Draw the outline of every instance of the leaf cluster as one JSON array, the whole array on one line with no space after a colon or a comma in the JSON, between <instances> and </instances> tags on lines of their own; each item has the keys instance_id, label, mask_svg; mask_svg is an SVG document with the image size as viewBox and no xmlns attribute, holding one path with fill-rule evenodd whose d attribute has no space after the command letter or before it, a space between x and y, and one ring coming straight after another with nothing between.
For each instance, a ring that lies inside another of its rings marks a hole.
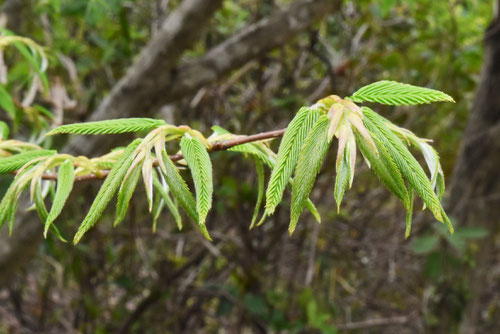
<instances>
[{"instance_id":1,"label":"leaf cluster","mask_svg":"<svg viewBox=\"0 0 500 334\"><path fill-rule=\"evenodd\" d=\"M263 223L266 217L271 216L282 199L286 188L291 188L290 234L294 232L303 209L308 209L317 221L321 221L318 211L309 198L318 175L335 138L337 139L336 174L333 194L339 211L346 189L353 187L358 147L365 161L382 183L401 200L408 213L406 219L406 238L410 233L415 192L438 221L445 222L452 233L453 228L440 202L444 191L444 177L437 152L425 140L418 137L410 131L397 126L367 107L359 107L355 102L379 102L387 104L415 104L452 100L448 95L429 89L388 81L381 81L362 88L346 99L331 95L310 106L301 107L285 131L277 154L272 151L267 140L258 140L229 147L228 150L245 154L256 166L258 193L250 228ZM211 241L206 224L212 204L214 185L211 159L209 154L214 144L240 138L220 127L212 127L213 133L207 139L201 133L186 126L177 127L158 120L143 118L133 118L64 125L51 131L46 135L67 134L86 135L90 134L147 133L144 137L135 140L127 146L97 158L77 157L46 150L35 145L6 139L8 131L3 130L0 142L0 173L17 173L0 204L0 226L7 222L12 232L19 199L24 190L29 188L30 199L44 224L44 236L51 230L64 241L54 223L60 215L77 179L86 176L106 177L89 210L73 239L76 244L95 225L116 195L117 201L114 226L118 225L126 216L129 204L141 177L155 229L162 210L167 208L179 229L184 228L180 208L194 221L204 236ZM422 152L429 171L427 175L408 148L413 147ZM189 169L194 186L194 194L179 172L183 165ZM178 142L179 151L174 156L167 153L166 142ZM266 191L265 183L266 175L265 166L271 170ZM49 211L45 206L47 195L53 203ZM258 217L264 202L266 207L259 222Z\"/></svg>"}]
</instances>

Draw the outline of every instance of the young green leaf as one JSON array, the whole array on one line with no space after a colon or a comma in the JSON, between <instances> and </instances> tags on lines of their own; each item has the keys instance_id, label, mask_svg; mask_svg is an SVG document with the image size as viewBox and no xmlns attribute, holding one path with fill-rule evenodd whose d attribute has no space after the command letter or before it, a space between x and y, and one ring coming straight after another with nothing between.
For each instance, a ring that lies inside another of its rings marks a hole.
<instances>
[{"instance_id":1,"label":"young green leaf","mask_svg":"<svg viewBox=\"0 0 500 334\"><path fill-rule=\"evenodd\" d=\"M133 168L128 177L122 182L118 194L114 225L115 227L125 218L129 205L132 196L136 187L141 174L141 167L142 166L138 165Z\"/></svg>"},{"instance_id":2,"label":"young green leaf","mask_svg":"<svg viewBox=\"0 0 500 334\"><path fill-rule=\"evenodd\" d=\"M118 189L123 179L133 160L133 154L138 145L141 143L142 139L136 139L130 144L126 148L115 165L113 167L101 187L87 215L81 224L73 240L74 244L78 243L83 236L96 222L101 216L107 206Z\"/></svg>"},{"instance_id":3,"label":"young green leaf","mask_svg":"<svg viewBox=\"0 0 500 334\"><path fill-rule=\"evenodd\" d=\"M146 196L148 203L150 212L152 211L153 201L153 159L149 150L147 150L146 153L142 167L142 174L146 192Z\"/></svg>"},{"instance_id":4,"label":"young green leaf","mask_svg":"<svg viewBox=\"0 0 500 334\"><path fill-rule=\"evenodd\" d=\"M67 134L90 135L112 134L129 133L134 133L146 131L150 131L158 127L167 124L162 120L153 119L147 118L125 118L121 119L117 119L101 121L81 123L69 124L58 127L45 134L48 136L58 134Z\"/></svg>"},{"instance_id":5,"label":"young green leaf","mask_svg":"<svg viewBox=\"0 0 500 334\"><path fill-rule=\"evenodd\" d=\"M337 213L341 212L340 211L340 206L347 186L351 177L350 161L349 160L350 155L349 148L346 148L340 159L340 163L337 168L337 171L334 192L334 197L337 204Z\"/></svg>"},{"instance_id":6,"label":"young green leaf","mask_svg":"<svg viewBox=\"0 0 500 334\"><path fill-rule=\"evenodd\" d=\"M166 204L176 223L179 230L182 230L183 225L182 224L182 220L176 204L170 198L168 185L166 183L162 178L161 184L156 174L153 180L155 189L159 193L164 204Z\"/></svg>"},{"instance_id":7,"label":"young green leaf","mask_svg":"<svg viewBox=\"0 0 500 334\"><path fill-rule=\"evenodd\" d=\"M366 117L364 119L366 126L371 122L376 127L370 130L375 131L394 160L402 175L417 192L424 202L429 208L439 222L446 222L447 218L442 209L440 202L433 190L433 187L422 168L397 136L389 129L384 121L385 119L368 108L363 107L363 112ZM449 232L452 232L452 227Z\"/></svg>"},{"instance_id":8,"label":"young green leaf","mask_svg":"<svg viewBox=\"0 0 500 334\"><path fill-rule=\"evenodd\" d=\"M196 138L191 137L188 133L182 139L180 143L181 150L191 172L196 191L197 210L199 219L199 224L204 224L208 213L212 205L213 185L212 166L208 152L201 142Z\"/></svg>"},{"instance_id":9,"label":"young green leaf","mask_svg":"<svg viewBox=\"0 0 500 334\"><path fill-rule=\"evenodd\" d=\"M51 156L55 155L58 152L54 150L32 150L34 151L29 151L17 154L4 158L0 158L0 174L4 174L12 172L17 170L24 166L27 163L35 159L42 157Z\"/></svg>"},{"instance_id":10,"label":"young green leaf","mask_svg":"<svg viewBox=\"0 0 500 334\"><path fill-rule=\"evenodd\" d=\"M327 116L323 114L318 120L308 135L300 152L292 188L291 219L289 229L290 235L294 231L300 215L304 208L306 202L313 187L316 177L320 170L324 158L327 152L331 142L328 141L328 136L329 120Z\"/></svg>"},{"instance_id":11,"label":"young green leaf","mask_svg":"<svg viewBox=\"0 0 500 334\"><path fill-rule=\"evenodd\" d=\"M74 179L74 168L72 160L65 160L60 166L58 171L58 175L57 186L54 200L51 209L47 218L45 222L44 235L45 239L47 237L47 233L49 228L52 224L55 219L59 216L73 187Z\"/></svg>"},{"instance_id":12,"label":"young green leaf","mask_svg":"<svg viewBox=\"0 0 500 334\"><path fill-rule=\"evenodd\" d=\"M187 185L180 175L177 169L165 151L161 151L161 156L164 168L160 168L164 178L170 189L174 197L178 200L180 204L186 212L194 221L199 222L198 215L196 208L196 202L192 194ZM198 223L198 226L205 237L209 240L211 240L205 225Z\"/></svg>"},{"instance_id":13,"label":"young green leaf","mask_svg":"<svg viewBox=\"0 0 500 334\"><path fill-rule=\"evenodd\" d=\"M13 101L11 96L3 84L0 84L0 107L4 109L11 117L13 119L15 119L16 109Z\"/></svg>"},{"instance_id":14,"label":"young green leaf","mask_svg":"<svg viewBox=\"0 0 500 334\"><path fill-rule=\"evenodd\" d=\"M0 140L7 140L9 136L10 130L8 126L5 122L1 121L0 122Z\"/></svg>"},{"instance_id":15,"label":"young green leaf","mask_svg":"<svg viewBox=\"0 0 500 334\"><path fill-rule=\"evenodd\" d=\"M407 211L406 220L405 239L407 239L410 235L411 230L411 226L413 211L413 199L414 195L413 194L413 190L411 190L409 194L410 198L409 196L410 203L409 207Z\"/></svg>"},{"instance_id":16,"label":"young green leaf","mask_svg":"<svg viewBox=\"0 0 500 334\"><path fill-rule=\"evenodd\" d=\"M35 208L41 221L44 222L46 221L49 214L47 210L44 202L41 188L40 184L36 187L34 199L35 207ZM67 241L61 234L57 228L54 224L50 224L50 228L57 238L63 242L67 242Z\"/></svg>"},{"instance_id":17,"label":"young green leaf","mask_svg":"<svg viewBox=\"0 0 500 334\"><path fill-rule=\"evenodd\" d=\"M162 197L158 196L155 196L152 211L153 221L152 228L152 232L156 234L157 223L161 213L165 205L165 203Z\"/></svg>"},{"instance_id":18,"label":"young green leaf","mask_svg":"<svg viewBox=\"0 0 500 334\"><path fill-rule=\"evenodd\" d=\"M383 145L380 139L372 132L371 134L379 152L379 157L377 157L371 148L357 131L355 131L356 140L360 150L373 172L389 191L396 195L403 203L408 211L410 204L408 190L399 170L393 159L389 154L387 150ZM367 120L367 124L371 124Z\"/></svg>"},{"instance_id":19,"label":"young green leaf","mask_svg":"<svg viewBox=\"0 0 500 334\"><path fill-rule=\"evenodd\" d=\"M354 93L351 98L354 102L375 102L388 105L415 105L441 101L454 102L452 97L444 93L437 90L405 84L393 81L385 81L379 81L363 87Z\"/></svg>"},{"instance_id":20,"label":"young green leaf","mask_svg":"<svg viewBox=\"0 0 500 334\"><path fill-rule=\"evenodd\" d=\"M307 107L302 107L290 123L284 135L279 148L276 162L271 174L266 193L266 213L268 216L274 213L276 207L282 199L283 193L296 165L299 158L299 153L304 142L307 136L318 119L320 115L320 110Z\"/></svg>"},{"instance_id":21,"label":"young green leaf","mask_svg":"<svg viewBox=\"0 0 500 334\"><path fill-rule=\"evenodd\" d=\"M254 226L256 222L261 205L263 200L265 189L265 181L264 168L263 163L259 159L255 159L256 168L257 176L258 190L258 194L256 203L250 226L251 230Z\"/></svg>"}]
</instances>

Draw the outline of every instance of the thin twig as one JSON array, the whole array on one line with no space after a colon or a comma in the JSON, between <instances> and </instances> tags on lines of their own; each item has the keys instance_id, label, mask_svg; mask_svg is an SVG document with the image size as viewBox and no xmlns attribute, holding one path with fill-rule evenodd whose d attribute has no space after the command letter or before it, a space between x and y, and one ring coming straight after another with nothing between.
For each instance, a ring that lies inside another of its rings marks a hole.
<instances>
[{"instance_id":1,"label":"thin twig","mask_svg":"<svg viewBox=\"0 0 500 334\"><path fill-rule=\"evenodd\" d=\"M235 146L253 142L265 140L282 137L286 129L280 129L247 136L238 136L235 138L228 140L220 141L213 143L209 151L211 152L227 150L228 149ZM77 176L75 178L75 182L87 181L88 180L104 179L109 174L109 170L101 170L99 175L91 173L87 175ZM180 153L168 156L173 162L181 160L184 156ZM43 174L42 179L47 180L57 180L57 174ZM153 164L155 167L158 166L158 162L156 159Z\"/></svg>"},{"instance_id":2,"label":"thin twig","mask_svg":"<svg viewBox=\"0 0 500 334\"><path fill-rule=\"evenodd\" d=\"M362 329L383 326L399 325L403 325L410 321L416 314L411 314L404 316L399 316L388 318L381 318L369 319L364 321L347 323L346 324L336 325L335 328L340 331L345 331Z\"/></svg>"}]
</instances>

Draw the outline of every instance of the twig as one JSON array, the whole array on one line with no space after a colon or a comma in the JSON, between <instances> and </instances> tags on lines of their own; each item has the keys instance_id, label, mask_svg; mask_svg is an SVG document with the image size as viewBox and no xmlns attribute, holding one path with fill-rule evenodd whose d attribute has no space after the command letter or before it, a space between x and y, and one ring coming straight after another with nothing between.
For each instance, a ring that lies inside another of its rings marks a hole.
<instances>
[{"instance_id":1,"label":"twig","mask_svg":"<svg viewBox=\"0 0 500 334\"><path fill-rule=\"evenodd\" d=\"M220 141L213 143L209 151L211 152L227 150L228 149L235 146L253 142L265 140L282 137L286 129L280 129L247 136L239 136L233 139L222 141ZM88 181L86 180L104 179L109 174L109 170L101 170L99 175L91 173L87 175L77 176L75 178L75 182ZM43 174L42 179L47 180L57 180L57 174ZM173 162L181 160L184 156L180 153L178 154L168 156ZM153 164L155 167L158 166L158 162L156 159Z\"/></svg>"},{"instance_id":2,"label":"twig","mask_svg":"<svg viewBox=\"0 0 500 334\"><path fill-rule=\"evenodd\" d=\"M335 328L340 331L344 331L362 329L366 328L383 326L396 325L402 325L410 321L414 316L414 314L410 314L411 315L393 317L391 318L378 318L357 322L353 322L340 325L336 325Z\"/></svg>"}]
</instances>

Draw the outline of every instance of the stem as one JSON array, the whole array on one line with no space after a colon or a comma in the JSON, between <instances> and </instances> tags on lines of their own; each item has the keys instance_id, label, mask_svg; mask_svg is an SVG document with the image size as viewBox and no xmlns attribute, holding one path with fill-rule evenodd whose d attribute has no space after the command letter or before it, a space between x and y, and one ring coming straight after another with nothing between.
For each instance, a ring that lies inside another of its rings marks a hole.
<instances>
[{"instance_id":1,"label":"stem","mask_svg":"<svg viewBox=\"0 0 500 334\"><path fill-rule=\"evenodd\" d=\"M286 129L280 129L247 136L239 136L233 139L222 141L220 141L213 143L210 152L221 151L226 150L230 148L235 146L253 142L277 138L282 137ZM91 174L79 176L76 176L74 181L77 182L90 180L103 179L109 174L109 170L102 170L100 174L101 175ZM42 179L47 180L57 180L58 174L43 174ZM178 154L168 156L173 162L181 160L184 156L180 153ZM156 159L153 164L155 167L158 166L158 162Z\"/></svg>"}]
</instances>

